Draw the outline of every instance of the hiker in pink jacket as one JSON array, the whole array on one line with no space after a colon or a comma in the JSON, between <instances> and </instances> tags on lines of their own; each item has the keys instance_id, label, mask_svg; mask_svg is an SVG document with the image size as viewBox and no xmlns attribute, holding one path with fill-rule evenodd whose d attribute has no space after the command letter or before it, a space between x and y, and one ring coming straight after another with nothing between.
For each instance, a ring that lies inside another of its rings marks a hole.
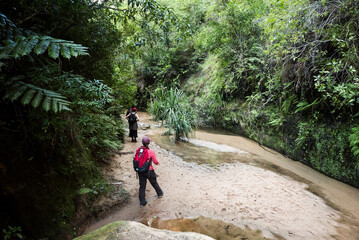
<instances>
[{"instance_id":1,"label":"hiker in pink jacket","mask_svg":"<svg viewBox=\"0 0 359 240\"><path fill-rule=\"evenodd\" d=\"M163 192L157 182L157 178L156 174L152 165L151 166L150 164L149 171L141 173L138 173L139 179L140 188L139 189L139 194L140 206L144 207L147 203L147 201L145 197L145 193L147 181L147 178L155 190L157 194L158 198L160 198L163 196ZM143 146L147 148L148 154L148 158L151 159L154 164L158 165L159 163L153 150L148 148L148 147L150 143L150 138L146 137L145 136L142 140L142 142Z\"/></svg>"}]
</instances>

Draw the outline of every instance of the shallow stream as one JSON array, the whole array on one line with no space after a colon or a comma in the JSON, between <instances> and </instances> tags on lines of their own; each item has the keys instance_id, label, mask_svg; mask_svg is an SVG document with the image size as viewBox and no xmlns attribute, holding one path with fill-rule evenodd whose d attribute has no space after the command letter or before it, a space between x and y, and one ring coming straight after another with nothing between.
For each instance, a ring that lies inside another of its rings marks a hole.
<instances>
[{"instance_id":1,"label":"shallow stream","mask_svg":"<svg viewBox=\"0 0 359 240\"><path fill-rule=\"evenodd\" d=\"M212 130L198 130L193 137L173 144L171 136L165 136L163 130L153 129L148 134L156 144L165 149L180 157L187 162L194 162L197 164L204 164L216 169L221 163L229 163L240 162L272 171L289 177L308 185L307 190L324 199L327 204L342 213L340 222L347 226L350 232L356 232L349 237L350 233L342 233L350 239L359 239L359 189L353 187L328 177L298 162L294 161L271 149L261 146L257 143L243 137ZM162 220L158 218L153 225L149 222L149 226L166 229L173 230L182 224L183 220L173 219ZM193 228L198 228L197 224L191 219L187 221L194 223L192 225L187 223L187 230ZM223 239L230 239L230 236L222 236ZM186 227L182 227L181 231L185 231ZM207 217L206 222L211 221ZM279 240L282 236L276 236ZM214 218L213 222L218 222ZM339 229L339 232L344 231Z\"/></svg>"}]
</instances>

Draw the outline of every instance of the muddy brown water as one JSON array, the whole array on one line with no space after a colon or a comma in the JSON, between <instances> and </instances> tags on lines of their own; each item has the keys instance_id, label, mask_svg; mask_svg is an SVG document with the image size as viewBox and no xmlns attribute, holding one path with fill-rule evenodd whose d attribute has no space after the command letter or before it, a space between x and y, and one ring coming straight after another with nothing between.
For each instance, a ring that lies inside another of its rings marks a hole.
<instances>
[{"instance_id":1,"label":"muddy brown water","mask_svg":"<svg viewBox=\"0 0 359 240\"><path fill-rule=\"evenodd\" d=\"M186 142L173 143L169 136L162 136L166 130L150 120L150 116L140 112L141 123L150 124L150 129L139 131L140 138L146 135L150 137L161 165L155 167L160 176L159 183L165 189L165 198L158 200L150 194L154 190L147 186L149 207L144 209L138 207L138 185L132 174L127 174L132 168L126 157L116 158L116 164L120 163L122 169L113 169L116 181L123 182L130 190L131 202L120 210L109 213L108 217L89 226L86 233L115 220L131 220L140 221L152 227L177 231L193 231L202 233L217 239L348 239L359 240L359 190L330 178L300 163L287 158L273 150L260 146L255 142L243 137L216 131L199 130ZM141 143L127 143L123 151L134 151ZM182 163L174 156L178 156L188 164ZM203 177L209 182L202 182ZM238 173L244 176L233 176Z\"/></svg>"}]
</instances>

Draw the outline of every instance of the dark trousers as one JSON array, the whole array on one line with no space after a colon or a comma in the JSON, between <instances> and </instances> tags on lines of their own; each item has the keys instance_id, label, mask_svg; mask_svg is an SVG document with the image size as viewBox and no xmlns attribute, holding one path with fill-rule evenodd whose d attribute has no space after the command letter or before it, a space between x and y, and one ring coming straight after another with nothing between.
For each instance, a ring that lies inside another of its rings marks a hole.
<instances>
[{"instance_id":1,"label":"dark trousers","mask_svg":"<svg viewBox=\"0 0 359 240\"><path fill-rule=\"evenodd\" d=\"M157 182L157 178L155 173L154 170L150 170L150 171L143 173L138 173L139 179L140 188L139 189L139 196L140 204L142 205L146 204L145 192L146 188L147 180L148 179L152 186L155 190L158 196L161 196L163 193L160 187Z\"/></svg>"},{"instance_id":2,"label":"dark trousers","mask_svg":"<svg viewBox=\"0 0 359 240\"><path fill-rule=\"evenodd\" d=\"M138 137L137 130L134 130L130 129L129 133L129 137L136 138Z\"/></svg>"}]
</instances>

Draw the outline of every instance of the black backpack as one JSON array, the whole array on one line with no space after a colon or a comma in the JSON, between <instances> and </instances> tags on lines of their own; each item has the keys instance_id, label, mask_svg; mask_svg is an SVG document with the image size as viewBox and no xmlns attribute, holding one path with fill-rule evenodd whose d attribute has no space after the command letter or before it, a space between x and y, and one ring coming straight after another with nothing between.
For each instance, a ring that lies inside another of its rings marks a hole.
<instances>
[{"instance_id":1,"label":"black backpack","mask_svg":"<svg viewBox=\"0 0 359 240\"><path fill-rule=\"evenodd\" d=\"M138 148L134 157L133 162L133 166L135 171L141 173L146 172L149 170L152 160L153 159L149 159L148 154L148 148L143 146L139 148Z\"/></svg>"},{"instance_id":2,"label":"black backpack","mask_svg":"<svg viewBox=\"0 0 359 240\"><path fill-rule=\"evenodd\" d=\"M129 119L128 120L129 124L133 124L136 123L136 118L135 113L130 113Z\"/></svg>"}]
</instances>

